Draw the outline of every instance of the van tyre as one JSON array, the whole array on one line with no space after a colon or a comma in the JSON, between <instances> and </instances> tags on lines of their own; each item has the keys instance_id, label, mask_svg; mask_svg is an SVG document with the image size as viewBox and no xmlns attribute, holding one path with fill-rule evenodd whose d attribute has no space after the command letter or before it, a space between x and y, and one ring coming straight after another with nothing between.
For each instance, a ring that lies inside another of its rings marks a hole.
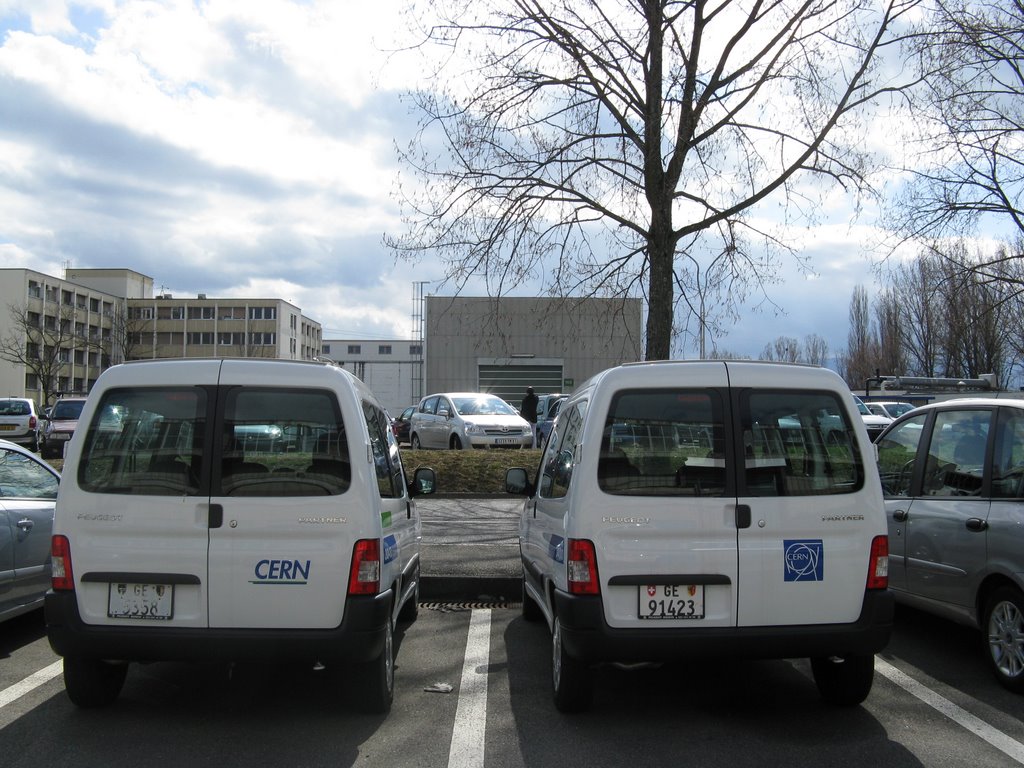
<instances>
[{"instance_id":1,"label":"van tyre","mask_svg":"<svg viewBox=\"0 0 1024 768\"><path fill-rule=\"evenodd\" d=\"M1016 587L1004 586L995 590L986 602L985 607L983 628L988 648L987 658L993 672L1000 683L1009 690L1020 693L1024 691L1024 595Z\"/></svg>"},{"instance_id":2,"label":"van tyre","mask_svg":"<svg viewBox=\"0 0 1024 768\"><path fill-rule=\"evenodd\" d=\"M874 676L874 656L870 654L839 657L820 657L810 659L814 680L821 696L828 703L841 706L857 706L866 699L872 687Z\"/></svg>"},{"instance_id":3,"label":"van tyre","mask_svg":"<svg viewBox=\"0 0 1024 768\"><path fill-rule=\"evenodd\" d=\"M567 713L583 711L590 706L592 695L592 682L590 670L580 661L568 655L562 642L562 633L560 621L556 616L552 637L552 680L555 706L559 711Z\"/></svg>"},{"instance_id":4,"label":"van tyre","mask_svg":"<svg viewBox=\"0 0 1024 768\"><path fill-rule=\"evenodd\" d=\"M372 661L356 666L354 678L354 687L351 692L358 709L369 714L388 714L393 701L394 687L394 645L393 622L389 609L385 629L384 646L379 656Z\"/></svg>"},{"instance_id":5,"label":"van tyre","mask_svg":"<svg viewBox=\"0 0 1024 768\"><path fill-rule=\"evenodd\" d=\"M107 706L115 701L123 688L128 668L128 662L109 662L101 660L66 657L63 663L63 676L67 695L76 706L84 708L91 708Z\"/></svg>"},{"instance_id":6,"label":"van tyre","mask_svg":"<svg viewBox=\"0 0 1024 768\"><path fill-rule=\"evenodd\" d=\"M450 439L450 449L455 450L462 450L462 444L460 439L457 435L453 435Z\"/></svg>"},{"instance_id":7,"label":"van tyre","mask_svg":"<svg viewBox=\"0 0 1024 768\"><path fill-rule=\"evenodd\" d=\"M421 445L420 440L418 435L414 433L410 438L410 450L417 450L421 449Z\"/></svg>"}]
</instances>

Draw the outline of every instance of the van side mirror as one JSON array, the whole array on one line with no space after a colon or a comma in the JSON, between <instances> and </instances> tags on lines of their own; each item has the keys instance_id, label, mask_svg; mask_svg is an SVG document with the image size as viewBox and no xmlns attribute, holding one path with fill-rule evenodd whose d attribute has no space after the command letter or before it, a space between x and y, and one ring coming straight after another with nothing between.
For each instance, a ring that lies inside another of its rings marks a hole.
<instances>
[{"instance_id":1,"label":"van side mirror","mask_svg":"<svg viewBox=\"0 0 1024 768\"><path fill-rule=\"evenodd\" d=\"M530 482L528 474L526 470L522 468L512 468L506 471L506 480L505 485L506 493L515 495L532 496L535 490L533 483Z\"/></svg>"},{"instance_id":2,"label":"van side mirror","mask_svg":"<svg viewBox=\"0 0 1024 768\"><path fill-rule=\"evenodd\" d=\"M421 467L416 469L411 483L409 483L408 490L410 497L433 494L436 489L436 474L433 468L426 467Z\"/></svg>"}]
</instances>

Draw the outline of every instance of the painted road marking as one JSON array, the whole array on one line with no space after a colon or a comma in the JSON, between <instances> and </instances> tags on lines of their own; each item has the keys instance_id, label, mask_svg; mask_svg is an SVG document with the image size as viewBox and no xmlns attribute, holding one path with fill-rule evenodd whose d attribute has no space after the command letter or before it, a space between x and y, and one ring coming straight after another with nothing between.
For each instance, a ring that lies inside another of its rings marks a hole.
<instances>
[{"instance_id":1,"label":"painted road marking","mask_svg":"<svg viewBox=\"0 0 1024 768\"><path fill-rule=\"evenodd\" d=\"M1020 764L1024 765L1024 745L963 709L939 694L923 685L883 660L876 657L876 670L891 681L967 730L973 733Z\"/></svg>"},{"instance_id":2,"label":"painted road marking","mask_svg":"<svg viewBox=\"0 0 1024 768\"><path fill-rule=\"evenodd\" d=\"M485 744L491 615L491 609L474 609L471 615L458 700L448 764L449 768L479 768L484 765L484 748Z\"/></svg>"},{"instance_id":3,"label":"painted road marking","mask_svg":"<svg viewBox=\"0 0 1024 768\"><path fill-rule=\"evenodd\" d=\"M48 666L0 692L0 709L7 706L28 693L51 680L63 671L63 660L61 659Z\"/></svg>"}]
</instances>

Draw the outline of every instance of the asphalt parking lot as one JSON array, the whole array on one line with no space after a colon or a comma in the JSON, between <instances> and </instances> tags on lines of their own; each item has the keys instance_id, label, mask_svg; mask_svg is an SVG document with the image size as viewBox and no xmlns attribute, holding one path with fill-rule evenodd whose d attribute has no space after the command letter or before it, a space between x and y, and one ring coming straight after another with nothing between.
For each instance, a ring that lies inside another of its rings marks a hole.
<instances>
[{"instance_id":1,"label":"asphalt parking lot","mask_svg":"<svg viewBox=\"0 0 1024 768\"><path fill-rule=\"evenodd\" d=\"M422 576L421 599L428 601L472 601L479 602L519 600L521 573L518 539L518 520L523 501L520 497L454 497L434 496L416 500L422 523Z\"/></svg>"}]
</instances>

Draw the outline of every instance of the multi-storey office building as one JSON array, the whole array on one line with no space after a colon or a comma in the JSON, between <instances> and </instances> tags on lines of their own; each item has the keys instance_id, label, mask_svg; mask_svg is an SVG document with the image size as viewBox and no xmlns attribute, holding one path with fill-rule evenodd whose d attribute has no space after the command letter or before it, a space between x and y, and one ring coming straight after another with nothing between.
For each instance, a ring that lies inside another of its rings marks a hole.
<instances>
[{"instance_id":1,"label":"multi-storey office building","mask_svg":"<svg viewBox=\"0 0 1024 768\"><path fill-rule=\"evenodd\" d=\"M5 364L0 366L0 395L29 396L44 406L61 394L86 394L104 368L125 360L164 357L250 357L314 359L320 354L321 325L304 316L299 308L281 299L209 299L203 294L191 299L174 299L169 293L153 297L153 278L128 269L69 269L63 279L29 269L1 269L0 274L0 341L5 351Z\"/></svg>"}]
</instances>

